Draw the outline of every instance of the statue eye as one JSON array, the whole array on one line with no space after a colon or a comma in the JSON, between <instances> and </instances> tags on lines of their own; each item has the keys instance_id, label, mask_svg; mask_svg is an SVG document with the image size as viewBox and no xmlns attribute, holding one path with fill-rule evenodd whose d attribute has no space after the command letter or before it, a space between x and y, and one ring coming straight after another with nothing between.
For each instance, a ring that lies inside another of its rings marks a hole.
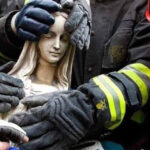
<instances>
[{"instance_id":1,"label":"statue eye","mask_svg":"<svg viewBox=\"0 0 150 150\"><path fill-rule=\"evenodd\" d=\"M70 37L71 36L67 33L65 33L61 35L60 39L65 42L68 41L69 41Z\"/></svg>"},{"instance_id":2,"label":"statue eye","mask_svg":"<svg viewBox=\"0 0 150 150\"><path fill-rule=\"evenodd\" d=\"M54 32L50 31L46 34L43 34L43 37L46 38L50 38L54 36L55 35Z\"/></svg>"}]
</instances>

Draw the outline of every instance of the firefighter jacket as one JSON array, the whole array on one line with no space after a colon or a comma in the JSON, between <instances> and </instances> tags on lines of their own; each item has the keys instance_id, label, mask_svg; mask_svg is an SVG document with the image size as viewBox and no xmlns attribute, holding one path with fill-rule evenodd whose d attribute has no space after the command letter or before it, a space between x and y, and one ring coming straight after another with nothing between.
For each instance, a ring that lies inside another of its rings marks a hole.
<instances>
[{"instance_id":1,"label":"firefighter jacket","mask_svg":"<svg viewBox=\"0 0 150 150\"><path fill-rule=\"evenodd\" d=\"M72 83L72 88L75 88L81 85L78 89L86 94L92 100L96 110L96 120L99 128L101 126L107 130L112 131L120 126L127 116L129 118L138 122L142 122L143 115L142 109L148 106L150 95L149 96L150 90L150 24L145 17L145 15L147 4L147 0L91 0L91 5L93 21L93 30L91 33L91 42L89 50L85 51L76 51L76 53L73 70ZM9 36L10 31L5 28L7 27L11 13L0 19L0 48L2 55L6 58L12 56L16 57L20 51L18 44L18 42L15 45L12 41L13 37ZM142 116L139 120L139 115ZM9 54L13 53L13 55Z\"/></svg>"}]
</instances>

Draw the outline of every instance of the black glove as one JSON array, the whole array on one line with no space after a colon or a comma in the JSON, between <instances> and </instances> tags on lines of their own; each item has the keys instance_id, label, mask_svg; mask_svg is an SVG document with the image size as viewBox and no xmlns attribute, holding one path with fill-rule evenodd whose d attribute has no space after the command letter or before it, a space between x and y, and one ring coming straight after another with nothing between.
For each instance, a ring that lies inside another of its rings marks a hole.
<instances>
[{"instance_id":1,"label":"black glove","mask_svg":"<svg viewBox=\"0 0 150 150\"><path fill-rule=\"evenodd\" d=\"M90 42L91 23L91 14L90 5L86 3L88 2L85 0L75 0L73 6L73 7L70 14L68 19L67 20L65 24L65 29L73 34L71 36L71 41L73 45L75 45L81 50L85 47L87 49L88 49ZM67 8L71 6L71 2L67 2L70 0L61 0L62 7L67 7Z\"/></svg>"},{"instance_id":2,"label":"black glove","mask_svg":"<svg viewBox=\"0 0 150 150\"><path fill-rule=\"evenodd\" d=\"M10 123L6 121L0 120L0 140L4 141L7 140L5 141L9 140L8 141L10 140L15 143L19 143L26 142L28 141L28 137L26 135L25 131L24 131L18 126L12 123Z\"/></svg>"},{"instance_id":3,"label":"black glove","mask_svg":"<svg viewBox=\"0 0 150 150\"><path fill-rule=\"evenodd\" d=\"M93 119L94 111L93 105L91 105L91 102L86 98L84 94L78 91L70 91L66 92L62 92L53 97L53 99L49 100L47 103L42 106L36 107L25 113L15 115L9 120L17 124L22 127L27 133L30 139L31 140L27 143L20 145L21 150L31 150L31 148L35 150L68 150L71 146L72 145L78 142L81 138L85 136L85 135L92 126L94 123Z\"/></svg>"},{"instance_id":4,"label":"black glove","mask_svg":"<svg viewBox=\"0 0 150 150\"><path fill-rule=\"evenodd\" d=\"M60 6L60 5L52 0L30 0L30 2L25 5L17 16L15 22L17 31L17 35L23 40L35 41L39 40L40 36L40 35L48 33L49 29L49 26L53 24L55 20L53 16L49 13L52 13L56 11L59 11L61 7Z\"/></svg>"},{"instance_id":5,"label":"black glove","mask_svg":"<svg viewBox=\"0 0 150 150\"><path fill-rule=\"evenodd\" d=\"M25 96L24 92L22 88L23 88L23 84L21 80L17 79L14 78L6 74L12 67L14 64L14 62L10 62L0 67L0 113L4 113L10 111L12 106L13 107L14 107L18 105L20 99L21 99Z\"/></svg>"}]
</instances>

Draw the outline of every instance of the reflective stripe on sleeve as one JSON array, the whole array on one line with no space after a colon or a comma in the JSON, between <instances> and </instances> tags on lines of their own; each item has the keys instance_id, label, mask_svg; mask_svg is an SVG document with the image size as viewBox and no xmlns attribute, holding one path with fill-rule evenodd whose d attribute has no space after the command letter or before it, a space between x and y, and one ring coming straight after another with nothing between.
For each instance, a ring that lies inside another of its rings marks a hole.
<instances>
[{"instance_id":1,"label":"reflective stripe on sleeve","mask_svg":"<svg viewBox=\"0 0 150 150\"><path fill-rule=\"evenodd\" d=\"M94 83L103 91L106 96L107 100L109 99L108 103L111 116L111 121L115 121L116 119L116 112L113 98L112 96L106 88L97 78L96 76L95 78L93 78Z\"/></svg>"},{"instance_id":2,"label":"reflective stripe on sleeve","mask_svg":"<svg viewBox=\"0 0 150 150\"><path fill-rule=\"evenodd\" d=\"M147 103L149 94L147 93L149 93L148 90L150 87L150 69L144 65L139 63L135 63L137 64L133 64L126 67L119 71L119 73L123 73L124 74L134 82L134 83L139 89L142 99L142 106L143 106Z\"/></svg>"},{"instance_id":3,"label":"reflective stripe on sleeve","mask_svg":"<svg viewBox=\"0 0 150 150\"><path fill-rule=\"evenodd\" d=\"M121 91L110 78L105 75L101 75L99 76L98 76L94 78L93 77L93 82L94 81L96 85L98 85L101 90L105 93L109 106L109 108L111 116L111 122L106 123L106 127L111 130L112 130L120 125L123 119L125 114L125 110L126 106L124 97Z\"/></svg>"},{"instance_id":4,"label":"reflective stripe on sleeve","mask_svg":"<svg viewBox=\"0 0 150 150\"><path fill-rule=\"evenodd\" d=\"M144 74L150 79L150 69L146 66L140 63L137 63L129 65L134 68L140 72Z\"/></svg>"},{"instance_id":5,"label":"reflective stripe on sleeve","mask_svg":"<svg viewBox=\"0 0 150 150\"><path fill-rule=\"evenodd\" d=\"M125 99L121 91L118 86L117 87L115 83L114 85L114 83L110 78L105 75L102 75L102 76L104 79L110 86L113 90L112 91L114 90L114 93L118 95L117 96L119 101L119 103L121 114L121 120L123 120L125 113L126 106L125 101Z\"/></svg>"}]
</instances>

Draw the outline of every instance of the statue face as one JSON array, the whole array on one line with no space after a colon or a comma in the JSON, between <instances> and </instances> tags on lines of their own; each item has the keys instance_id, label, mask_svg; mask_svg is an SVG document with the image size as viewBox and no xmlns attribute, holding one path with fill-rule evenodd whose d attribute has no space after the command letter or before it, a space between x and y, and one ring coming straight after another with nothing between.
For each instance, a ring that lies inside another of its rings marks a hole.
<instances>
[{"instance_id":1,"label":"statue face","mask_svg":"<svg viewBox=\"0 0 150 150\"><path fill-rule=\"evenodd\" d=\"M66 19L62 16L60 15L55 17L55 22L50 28L50 32L48 34L44 34L41 38L38 44L38 46L40 50L40 55L42 59L49 63L53 63L53 64L58 62L64 55L66 51L67 50L69 45L70 39L69 33L68 33L64 30L64 26Z\"/></svg>"}]
</instances>

